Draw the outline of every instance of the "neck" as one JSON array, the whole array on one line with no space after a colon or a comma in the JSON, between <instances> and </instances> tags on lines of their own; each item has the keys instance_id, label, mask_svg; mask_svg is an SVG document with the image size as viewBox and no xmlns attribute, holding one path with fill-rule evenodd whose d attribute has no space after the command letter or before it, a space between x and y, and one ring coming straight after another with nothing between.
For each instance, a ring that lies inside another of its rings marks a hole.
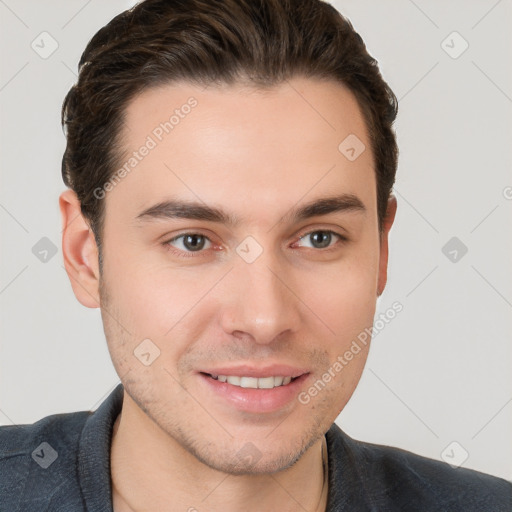
<instances>
[{"instance_id":1,"label":"neck","mask_svg":"<svg viewBox=\"0 0 512 512\"><path fill-rule=\"evenodd\" d=\"M324 512L327 504L327 452L324 437L309 448L293 466L273 474L241 475L229 475L210 468L202 463L164 432L147 416L128 407L125 395L122 413L118 417L114 426L111 450L111 471L114 512L136 512L148 510L200 512L204 510L219 512L278 510L282 512L301 510Z\"/></svg>"}]
</instances>

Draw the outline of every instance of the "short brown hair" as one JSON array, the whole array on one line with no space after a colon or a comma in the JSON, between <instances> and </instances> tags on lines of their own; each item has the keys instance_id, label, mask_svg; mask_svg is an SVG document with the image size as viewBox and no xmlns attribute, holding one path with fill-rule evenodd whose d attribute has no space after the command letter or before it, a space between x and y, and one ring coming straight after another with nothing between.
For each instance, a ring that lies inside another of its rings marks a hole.
<instances>
[{"instance_id":1,"label":"short brown hair","mask_svg":"<svg viewBox=\"0 0 512 512\"><path fill-rule=\"evenodd\" d=\"M378 218L381 229L396 172L398 150L392 126L397 114L398 104L396 97L381 75L376 60L369 55L363 41L350 22L328 3L320 0L145 0L114 18L96 33L87 46L80 59L78 80L65 97L62 108L61 121L67 137L67 143L62 162L62 175L65 184L76 192L81 205L81 211L93 230L101 255L101 237L104 213L103 201L93 192L108 182L119 165L123 149L120 135L127 103L137 94L148 88L181 80L198 85L248 83L257 88L271 87L295 76L333 80L347 85L358 101L368 129L376 168Z\"/></svg>"}]
</instances>

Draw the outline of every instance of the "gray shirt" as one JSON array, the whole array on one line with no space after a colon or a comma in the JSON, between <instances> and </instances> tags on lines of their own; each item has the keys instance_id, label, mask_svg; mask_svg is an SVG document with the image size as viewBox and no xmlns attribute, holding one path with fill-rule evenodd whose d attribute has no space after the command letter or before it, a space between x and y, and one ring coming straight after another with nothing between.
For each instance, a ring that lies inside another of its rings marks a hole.
<instances>
[{"instance_id":1,"label":"gray shirt","mask_svg":"<svg viewBox=\"0 0 512 512\"><path fill-rule=\"evenodd\" d=\"M79 512L112 512L112 501L110 471L110 450L113 425L122 408L123 387L120 383L95 412L86 411L48 416L33 424L0 427L0 512ZM467 469L453 468L447 464L422 457L400 449L360 442L352 439L334 423L326 434L329 468L328 512L354 511L487 512L512 512L512 484L504 480Z\"/></svg>"}]
</instances>

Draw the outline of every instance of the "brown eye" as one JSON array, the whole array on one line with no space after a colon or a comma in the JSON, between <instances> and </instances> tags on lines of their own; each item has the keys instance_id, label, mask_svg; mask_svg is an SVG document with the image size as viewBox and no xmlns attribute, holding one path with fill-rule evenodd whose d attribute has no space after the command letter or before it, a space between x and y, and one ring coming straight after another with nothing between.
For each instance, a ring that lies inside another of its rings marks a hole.
<instances>
[{"instance_id":1,"label":"brown eye","mask_svg":"<svg viewBox=\"0 0 512 512\"><path fill-rule=\"evenodd\" d=\"M198 252L210 246L206 247L208 243L212 244L206 236L196 233L187 233L182 235L178 236L167 242L167 244L181 251L186 252Z\"/></svg>"},{"instance_id":2,"label":"brown eye","mask_svg":"<svg viewBox=\"0 0 512 512\"><path fill-rule=\"evenodd\" d=\"M192 251L196 251L200 250L204 248L205 242L205 238L201 235L194 234L192 235L185 235L183 240L183 244L188 250Z\"/></svg>"}]
</instances>

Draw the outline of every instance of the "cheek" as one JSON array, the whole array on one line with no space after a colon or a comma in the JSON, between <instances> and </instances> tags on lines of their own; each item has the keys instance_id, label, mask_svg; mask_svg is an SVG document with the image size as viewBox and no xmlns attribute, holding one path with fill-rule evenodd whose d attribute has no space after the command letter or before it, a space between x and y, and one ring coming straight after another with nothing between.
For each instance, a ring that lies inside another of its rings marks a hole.
<instances>
[{"instance_id":1,"label":"cheek","mask_svg":"<svg viewBox=\"0 0 512 512\"><path fill-rule=\"evenodd\" d=\"M226 270L212 267L194 267L177 269L161 263L140 262L125 260L122 265L108 269L109 289L115 301L117 308L133 338L138 339L150 338L155 340L167 338L175 340L181 339L178 334L188 322L190 316L194 317L198 329L207 318L198 317L196 312L201 310L201 304L209 290L213 288Z\"/></svg>"},{"instance_id":2,"label":"cheek","mask_svg":"<svg viewBox=\"0 0 512 512\"><path fill-rule=\"evenodd\" d=\"M378 255L375 248L369 248L364 253L356 254L336 264L322 269L302 279L302 296L309 307L326 324L337 343L348 343L367 327L372 325L375 312L378 274Z\"/></svg>"}]
</instances>

